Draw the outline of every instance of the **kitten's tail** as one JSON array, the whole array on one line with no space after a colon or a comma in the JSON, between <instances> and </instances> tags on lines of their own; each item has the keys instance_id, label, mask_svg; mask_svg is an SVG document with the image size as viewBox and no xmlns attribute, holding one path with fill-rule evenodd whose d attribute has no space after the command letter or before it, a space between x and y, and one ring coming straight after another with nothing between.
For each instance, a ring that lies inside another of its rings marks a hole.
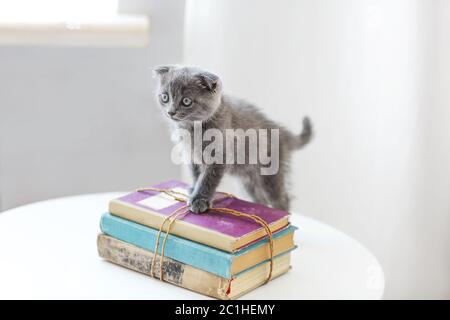
<instances>
[{"instance_id":1,"label":"kitten's tail","mask_svg":"<svg viewBox=\"0 0 450 320\"><path fill-rule=\"evenodd\" d=\"M294 136L293 145L293 149L300 149L311 141L313 136L313 129L311 121L306 115L303 119L303 127L302 132L298 135Z\"/></svg>"}]
</instances>

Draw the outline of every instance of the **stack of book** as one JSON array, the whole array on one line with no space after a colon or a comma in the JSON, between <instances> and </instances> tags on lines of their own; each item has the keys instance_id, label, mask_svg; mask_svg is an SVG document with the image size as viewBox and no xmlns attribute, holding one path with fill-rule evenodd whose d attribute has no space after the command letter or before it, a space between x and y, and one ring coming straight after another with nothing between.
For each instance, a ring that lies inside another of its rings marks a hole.
<instances>
[{"instance_id":1,"label":"stack of book","mask_svg":"<svg viewBox=\"0 0 450 320\"><path fill-rule=\"evenodd\" d=\"M188 213L174 222L165 245L162 270L164 281L219 299L235 299L265 283L270 271L270 246L266 230L258 223L248 218L217 212L213 209L203 214ZM109 261L133 270L160 278L160 257L165 233L162 231L153 273L151 269L159 228L166 217L185 204L174 199L165 193L156 191L138 191L113 200L109 203L109 212L102 215L100 224L102 233L98 235L97 243L99 255ZM296 228L288 223L289 213L239 199L227 197L218 193L213 207L223 207L258 216L266 222L272 232L273 246L272 279L289 271L291 251L296 248L293 237ZM171 181L154 186L155 188L168 189L186 194L189 186L177 181Z\"/></svg>"}]
</instances>

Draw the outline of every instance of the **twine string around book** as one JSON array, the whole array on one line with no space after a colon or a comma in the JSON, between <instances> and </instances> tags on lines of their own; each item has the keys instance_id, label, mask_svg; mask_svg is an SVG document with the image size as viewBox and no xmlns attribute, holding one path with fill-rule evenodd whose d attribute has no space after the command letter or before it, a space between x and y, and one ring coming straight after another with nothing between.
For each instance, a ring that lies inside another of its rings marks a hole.
<instances>
[{"instance_id":1,"label":"twine string around book","mask_svg":"<svg viewBox=\"0 0 450 320\"><path fill-rule=\"evenodd\" d=\"M161 248L160 259L160 270L159 277L162 282L163 280L163 269L164 253L167 239L170 233L173 223L178 219L183 217L190 212L187 204L178 208L165 217L159 228L158 234L155 242L154 257L152 261L150 272L152 277L155 277L154 272L161 234L164 230L164 226L168 222ZM246 218L254 221L259 224L265 229L269 243L269 273L265 283L269 282L272 278L273 266L273 235L267 222L259 216L238 211L233 209L222 207L211 207L208 211L218 212ZM169 189L155 188L142 188L135 190L138 192L151 191L163 193L167 195L176 201L187 203L188 195L184 194L184 193ZM235 196L229 193L219 192L227 198L235 198Z\"/></svg>"}]
</instances>

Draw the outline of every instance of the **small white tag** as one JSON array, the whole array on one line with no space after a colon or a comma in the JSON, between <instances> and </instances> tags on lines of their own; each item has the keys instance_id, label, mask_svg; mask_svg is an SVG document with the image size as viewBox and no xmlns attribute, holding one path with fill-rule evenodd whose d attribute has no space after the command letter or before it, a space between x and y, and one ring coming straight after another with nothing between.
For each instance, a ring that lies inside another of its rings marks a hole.
<instances>
[{"instance_id":1,"label":"small white tag","mask_svg":"<svg viewBox=\"0 0 450 320\"><path fill-rule=\"evenodd\" d=\"M149 197L138 202L139 204L144 205L156 210L160 210L171 206L177 203L178 201L174 199L170 196L164 193L160 193L156 195ZM185 194L187 194L187 190L177 187L179 188L175 188L171 189L171 190Z\"/></svg>"}]
</instances>

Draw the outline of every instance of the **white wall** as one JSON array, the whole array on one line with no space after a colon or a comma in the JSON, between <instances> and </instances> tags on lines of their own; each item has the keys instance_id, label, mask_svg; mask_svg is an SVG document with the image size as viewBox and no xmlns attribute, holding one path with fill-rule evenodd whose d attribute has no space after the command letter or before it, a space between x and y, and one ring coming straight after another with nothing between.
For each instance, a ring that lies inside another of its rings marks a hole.
<instances>
[{"instance_id":1,"label":"white wall","mask_svg":"<svg viewBox=\"0 0 450 320\"><path fill-rule=\"evenodd\" d=\"M450 70L450 2L446 0L284 0L275 2L266 0L194 0L188 4L186 39L186 61L212 69L222 76L227 90L257 103L271 116L296 131L300 130L300 118L308 113L316 123L317 135L310 147L298 153L294 160L293 190L296 197L293 209L341 228L361 241L376 254L386 271L386 298L450 298L450 202L448 198L450 191L450 95L448 89ZM174 0L122 0L121 7L125 11L148 12L151 18L150 46L143 49L85 49L0 47L0 210L29 202L70 194L125 189L177 177L179 168L169 162L170 144L166 128L154 103L150 67L156 64L181 62L184 1Z\"/></svg>"},{"instance_id":2,"label":"white wall","mask_svg":"<svg viewBox=\"0 0 450 320\"><path fill-rule=\"evenodd\" d=\"M187 2L185 55L187 63L204 66L221 75L226 90L256 103L272 117L298 133L302 116L308 113L315 124L317 135L311 146L295 155L292 185L296 199L293 205L294 210L331 224L347 232L367 246L379 259L384 268L386 277L386 298L450 298L450 183L450 117L448 85L449 81L449 1L409 0L319 0L287 0L274 2L269 0L195 0Z\"/></svg>"},{"instance_id":3,"label":"white wall","mask_svg":"<svg viewBox=\"0 0 450 320\"><path fill-rule=\"evenodd\" d=\"M184 2L176 0L166 1L126 0L121 3L121 11L148 13L151 19L151 33L148 47L140 49L119 49L12 47L0 47L0 183L1 209L6 209L22 204L44 199L71 194L130 189L177 177L179 169L171 164L169 136L153 97L154 81L151 76L151 67L157 64L172 62L181 62L182 53Z\"/></svg>"}]
</instances>

